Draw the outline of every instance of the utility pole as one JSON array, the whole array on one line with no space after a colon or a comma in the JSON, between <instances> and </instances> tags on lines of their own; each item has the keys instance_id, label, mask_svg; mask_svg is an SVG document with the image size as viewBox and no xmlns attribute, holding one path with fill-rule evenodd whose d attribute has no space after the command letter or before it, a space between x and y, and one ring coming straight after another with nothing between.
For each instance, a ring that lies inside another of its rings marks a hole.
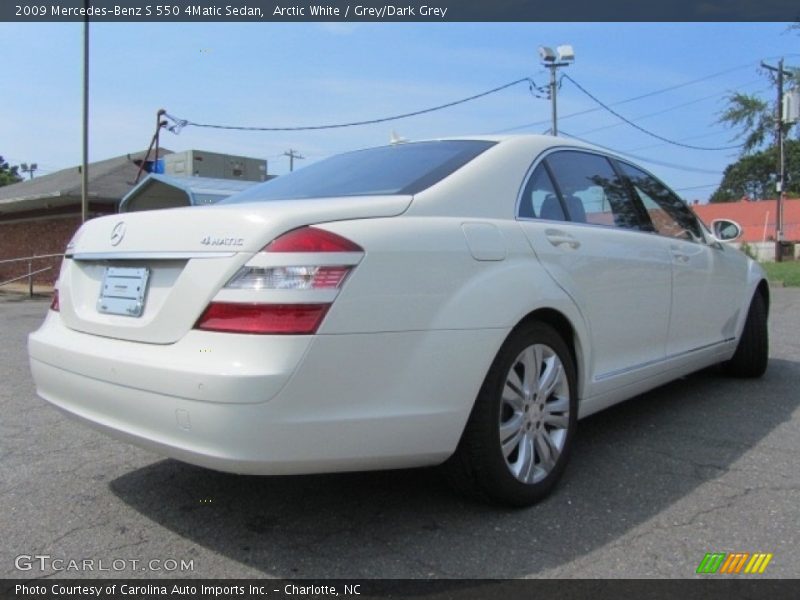
<instances>
[{"instance_id":1,"label":"utility pole","mask_svg":"<svg viewBox=\"0 0 800 600\"><path fill-rule=\"evenodd\" d=\"M775 262L781 262L783 257L783 207L785 183L784 131L783 114L783 97L784 77L793 75L790 71L784 70L784 59L781 57L776 68L761 61L762 67L777 74L776 132L776 144L778 148L778 179L776 188L778 193L777 199L775 241Z\"/></svg>"},{"instance_id":2,"label":"utility pole","mask_svg":"<svg viewBox=\"0 0 800 600\"><path fill-rule=\"evenodd\" d=\"M85 0L84 7L87 8L83 32L83 88L82 111L82 156L81 179L81 222L85 223L88 218L88 151L89 89L89 22L88 9L89 1Z\"/></svg>"},{"instance_id":3,"label":"utility pole","mask_svg":"<svg viewBox=\"0 0 800 600\"><path fill-rule=\"evenodd\" d=\"M558 136L557 119L557 69L563 67L569 66L575 59L574 51L571 45L562 45L557 48L558 54L548 47L543 46L539 47L539 53L543 66L550 70L549 95L551 102L552 123L551 130L553 136Z\"/></svg>"},{"instance_id":4,"label":"utility pole","mask_svg":"<svg viewBox=\"0 0 800 600\"><path fill-rule=\"evenodd\" d=\"M301 155L294 149L290 149L283 154L289 157L290 161L290 172L292 172L295 159L301 160L305 158Z\"/></svg>"}]
</instances>

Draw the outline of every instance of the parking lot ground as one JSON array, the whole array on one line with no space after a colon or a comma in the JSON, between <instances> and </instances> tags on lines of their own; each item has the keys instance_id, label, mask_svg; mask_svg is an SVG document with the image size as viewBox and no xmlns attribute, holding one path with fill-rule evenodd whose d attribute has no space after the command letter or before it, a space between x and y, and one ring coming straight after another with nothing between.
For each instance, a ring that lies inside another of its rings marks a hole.
<instances>
[{"instance_id":1,"label":"parking lot ground","mask_svg":"<svg viewBox=\"0 0 800 600\"><path fill-rule=\"evenodd\" d=\"M49 568L15 569L18 555L45 555L61 559L91 559L125 567L115 571L64 571L64 577L317 577L390 578L657 577L690 578L707 552L773 552L765 577L800 577L800 290L774 288L771 321L771 364L763 380L729 380L711 369L682 379L580 422L571 463L560 486L549 499L527 510L498 509L463 500L442 483L436 469L294 477L245 477L216 473L166 459L113 440L71 420L36 397L27 364L26 335L40 324L48 301L0 296L0 577L47 577L56 574ZM168 560L191 562L192 570L167 571Z\"/></svg>"}]
</instances>

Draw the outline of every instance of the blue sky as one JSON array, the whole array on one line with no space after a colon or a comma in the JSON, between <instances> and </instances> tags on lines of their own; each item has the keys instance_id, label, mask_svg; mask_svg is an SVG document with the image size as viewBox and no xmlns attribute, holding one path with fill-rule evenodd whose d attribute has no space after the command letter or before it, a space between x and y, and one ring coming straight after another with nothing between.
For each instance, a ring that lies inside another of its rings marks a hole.
<instances>
[{"instance_id":1,"label":"blue sky","mask_svg":"<svg viewBox=\"0 0 800 600\"><path fill-rule=\"evenodd\" d=\"M785 56L788 64L800 65L800 35L779 23L479 23L395 24L313 23L309 24L231 23L98 23L91 26L90 160L98 160L146 148L154 129L156 109L163 107L176 116L199 122L263 126L310 125L351 121L407 112L459 99L528 75L541 84L548 80L538 61L537 46L572 43L577 60L566 72L607 104L724 72L699 82L615 107L620 113L662 136L698 145L723 146L731 144L733 132L716 123L725 95L736 89L773 99L775 91L755 67L759 60ZM0 56L4 57L4 89L0 97L0 154L13 162L38 162L43 173L78 164L81 156L81 87L82 25L77 23L18 24L0 23ZM392 131L411 139L496 132L511 128L520 133L543 133L548 127L549 101L533 97L523 85L458 107L392 123L328 131L285 133L217 131L187 127L178 136L164 132L161 144L173 150L200 149L267 158L270 173L286 173L289 161L280 154L292 147L308 157L299 166L343 150L388 143ZM736 157L736 151L697 151L662 144L601 110L559 121L562 131L636 156L649 168L689 199L705 199L713 191L724 167ZM597 106L566 80L559 93L559 113L564 116Z\"/></svg>"}]
</instances>

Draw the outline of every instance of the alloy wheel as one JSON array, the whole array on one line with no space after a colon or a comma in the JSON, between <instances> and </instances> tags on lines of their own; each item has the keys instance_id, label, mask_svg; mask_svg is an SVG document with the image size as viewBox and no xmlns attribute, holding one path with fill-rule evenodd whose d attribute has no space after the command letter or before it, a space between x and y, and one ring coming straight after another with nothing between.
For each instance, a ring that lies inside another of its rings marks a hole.
<instances>
[{"instance_id":1,"label":"alloy wheel","mask_svg":"<svg viewBox=\"0 0 800 600\"><path fill-rule=\"evenodd\" d=\"M544 344L534 344L524 349L513 362L506 377L500 405L499 434L503 457L510 472L520 481L527 484L540 482L554 469L566 442L570 419L570 391L566 371L557 353L550 347Z\"/></svg>"}]
</instances>

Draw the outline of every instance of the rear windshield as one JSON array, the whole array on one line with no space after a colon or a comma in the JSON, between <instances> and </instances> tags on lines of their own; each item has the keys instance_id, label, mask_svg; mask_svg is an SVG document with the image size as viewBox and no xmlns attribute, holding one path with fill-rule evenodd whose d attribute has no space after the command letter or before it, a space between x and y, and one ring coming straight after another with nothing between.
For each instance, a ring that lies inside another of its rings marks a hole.
<instances>
[{"instance_id":1,"label":"rear windshield","mask_svg":"<svg viewBox=\"0 0 800 600\"><path fill-rule=\"evenodd\" d=\"M346 153L323 160L286 175L281 176L223 200L219 204L345 196L415 194L440 181L492 146L494 142L467 140L410 143L374 148Z\"/></svg>"}]
</instances>

